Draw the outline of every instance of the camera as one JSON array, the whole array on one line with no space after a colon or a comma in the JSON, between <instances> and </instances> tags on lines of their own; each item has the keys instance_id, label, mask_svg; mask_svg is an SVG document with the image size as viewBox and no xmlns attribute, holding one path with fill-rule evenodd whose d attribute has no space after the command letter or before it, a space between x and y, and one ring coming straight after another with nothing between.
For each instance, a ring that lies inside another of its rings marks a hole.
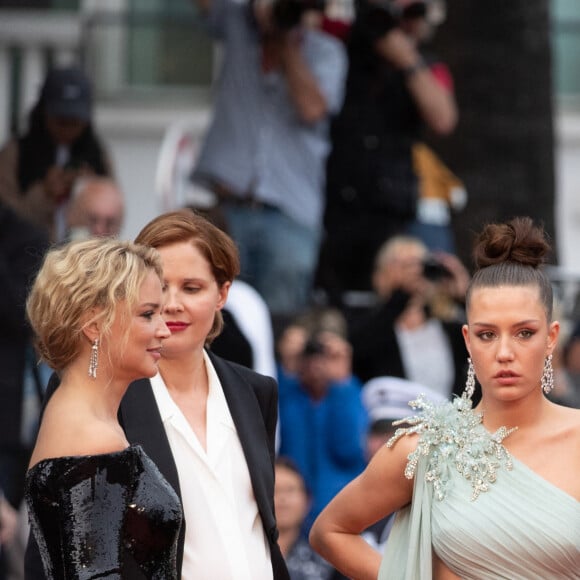
<instances>
[{"instance_id":1,"label":"camera","mask_svg":"<svg viewBox=\"0 0 580 580\"><path fill-rule=\"evenodd\" d=\"M361 3L361 8L364 13L369 36L373 41L389 32L400 25L403 18L408 20L426 17L427 11L427 0L418 0L407 5L403 8L391 0L363 0Z\"/></svg>"},{"instance_id":2,"label":"camera","mask_svg":"<svg viewBox=\"0 0 580 580\"><path fill-rule=\"evenodd\" d=\"M273 17L276 28L281 31L287 31L297 26L301 20L304 12L311 10L323 12L325 8L325 0L275 0L272 9Z\"/></svg>"},{"instance_id":3,"label":"camera","mask_svg":"<svg viewBox=\"0 0 580 580\"><path fill-rule=\"evenodd\" d=\"M304 347L302 353L302 357L308 358L314 356L321 355L325 354L326 350L324 344L320 340L318 336L314 336L309 338Z\"/></svg>"},{"instance_id":4,"label":"camera","mask_svg":"<svg viewBox=\"0 0 580 580\"><path fill-rule=\"evenodd\" d=\"M441 280L443 278L448 278L452 277L452 273L440 262L432 256L428 256L423 262L423 274L424 278L433 281Z\"/></svg>"}]
</instances>

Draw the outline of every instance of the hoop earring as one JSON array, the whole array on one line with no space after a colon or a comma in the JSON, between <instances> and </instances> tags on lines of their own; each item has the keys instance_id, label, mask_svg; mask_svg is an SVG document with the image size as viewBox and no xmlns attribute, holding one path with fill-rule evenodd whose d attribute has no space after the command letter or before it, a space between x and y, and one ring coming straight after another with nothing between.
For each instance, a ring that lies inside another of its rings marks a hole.
<instances>
[{"instance_id":1,"label":"hoop earring","mask_svg":"<svg viewBox=\"0 0 580 580\"><path fill-rule=\"evenodd\" d=\"M471 358L468 358L468 365L466 385L465 387L464 394L467 398L471 399L474 393L475 389L475 372L473 364Z\"/></svg>"},{"instance_id":2,"label":"hoop earring","mask_svg":"<svg viewBox=\"0 0 580 580\"><path fill-rule=\"evenodd\" d=\"M543 372L541 379L541 387L543 391L546 395L550 393L554 387L554 376L552 364L552 353L546 357L544 365Z\"/></svg>"},{"instance_id":3,"label":"hoop earring","mask_svg":"<svg viewBox=\"0 0 580 580\"><path fill-rule=\"evenodd\" d=\"M90 378L96 379L97 374L98 362L98 352L99 340L100 339L96 338L93 343L91 349L91 353L89 363L88 374Z\"/></svg>"}]
</instances>

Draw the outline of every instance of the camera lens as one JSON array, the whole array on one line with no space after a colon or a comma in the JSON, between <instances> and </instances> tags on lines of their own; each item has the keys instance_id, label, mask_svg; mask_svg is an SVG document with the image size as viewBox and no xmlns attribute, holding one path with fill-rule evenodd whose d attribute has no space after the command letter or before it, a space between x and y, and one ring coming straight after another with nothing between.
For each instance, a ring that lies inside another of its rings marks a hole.
<instances>
[{"instance_id":1,"label":"camera lens","mask_svg":"<svg viewBox=\"0 0 580 580\"><path fill-rule=\"evenodd\" d=\"M426 279L434 281L438 280L444 277L449 277L450 275L449 271L439 262L435 258L430 257L424 261L423 266L423 275Z\"/></svg>"}]
</instances>

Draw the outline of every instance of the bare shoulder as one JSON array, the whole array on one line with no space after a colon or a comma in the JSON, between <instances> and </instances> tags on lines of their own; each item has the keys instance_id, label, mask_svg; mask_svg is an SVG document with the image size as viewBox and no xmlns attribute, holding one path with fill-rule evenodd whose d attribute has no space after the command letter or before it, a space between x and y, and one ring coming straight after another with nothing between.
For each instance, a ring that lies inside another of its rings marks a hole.
<instances>
[{"instance_id":1,"label":"bare shoulder","mask_svg":"<svg viewBox=\"0 0 580 580\"><path fill-rule=\"evenodd\" d=\"M578 451L580 447L580 409L566 407L554 405L554 414L553 425L544 436L546 453L542 455L536 470L546 478L580 502L580 481L576 475L580 470L580 455Z\"/></svg>"},{"instance_id":2,"label":"bare shoulder","mask_svg":"<svg viewBox=\"0 0 580 580\"><path fill-rule=\"evenodd\" d=\"M384 482L388 481L402 485L406 492L411 492L413 484L410 478L405 477L405 470L408 464L410 455L416 450L419 438L416 434L411 435L405 435L388 445L386 444L376 453L370 462L365 472L367 476L373 478L375 477Z\"/></svg>"},{"instance_id":3,"label":"bare shoulder","mask_svg":"<svg viewBox=\"0 0 580 580\"><path fill-rule=\"evenodd\" d=\"M393 456L406 464L409 455L416 450L419 440L419 436L416 432L411 434L405 434L400 437L391 439L391 441L384 446L391 451Z\"/></svg>"},{"instance_id":4,"label":"bare shoulder","mask_svg":"<svg viewBox=\"0 0 580 580\"><path fill-rule=\"evenodd\" d=\"M570 439L573 441L580 441L580 409L562 406L560 405L554 405L554 414L555 432L565 439Z\"/></svg>"},{"instance_id":5,"label":"bare shoulder","mask_svg":"<svg viewBox=\"0 0 580 580\"><path fill-rule=\"evenodd\" d=\"M30 467L42 460L51 458L96 455L120 451L126 448L128 443L120 427L113 426L109 423L97 419L89 413L79 412L72 414L72 409L68 409L64 406L55 406L47 409L39 431L37 441L30 462Z\"/></svg>"}]
</instances>

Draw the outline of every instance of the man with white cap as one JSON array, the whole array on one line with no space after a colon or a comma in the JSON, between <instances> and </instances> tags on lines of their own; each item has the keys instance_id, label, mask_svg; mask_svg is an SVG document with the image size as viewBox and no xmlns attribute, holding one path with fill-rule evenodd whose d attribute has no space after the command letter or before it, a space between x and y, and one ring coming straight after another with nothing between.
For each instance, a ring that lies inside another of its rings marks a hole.
<instances>
[{"instance_id":1,"label":"man with white cap","mask_svg":"<svg viewBox=\"0 0 580 580\"><path fill-rule=\"evenodd\" d=\"M397 377L389 376L382 376L370 380L364 384L362 391L362 400L369 416L369 428L367 434L367 442L366 449L368 461L374 454L390 437L396 428L392 425L394 421L413 415L415 411L409 406L409 402L416 399L421 395L434 402L443 402L447 400L443 395L421 384Z\"/></svg>"},{"instance_id":2,"label":"man with white cap","mask_svg":"<svg viewBox=\"0 0 580 580\"><path fill-rule=\"evenodd\" d=\"M413 415L415 411L408 403L423 395L425 399L435 402L443 402L447 400L443 395L423 385L402 378L390 376L382 376L370 380L364 384L362 391L362 400L369 417L369 427L367 432L366 447L367 460L369 461L378 450L394 433L397 426L393 426L393 422ZM391 528L394 522L394 513L376 523L362 533L363 538L372 546L382 552Z\"/></svg>"}]
</instances>

